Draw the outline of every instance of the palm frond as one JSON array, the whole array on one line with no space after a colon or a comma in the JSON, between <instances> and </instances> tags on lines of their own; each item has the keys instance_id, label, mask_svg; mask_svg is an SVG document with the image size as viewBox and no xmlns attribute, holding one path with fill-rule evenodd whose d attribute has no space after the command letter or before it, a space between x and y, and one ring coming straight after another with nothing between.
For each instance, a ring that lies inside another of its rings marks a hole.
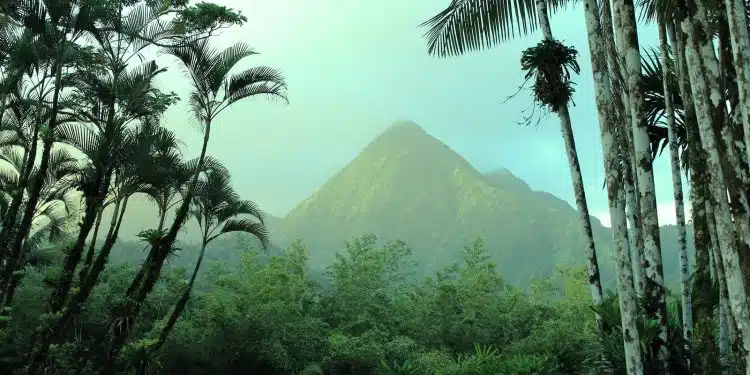
<instances>
[{"instance_id":1,"label":"palm frond","mask_svg":"<svg viewBox=\"0 0 750 375\"><path fill-rule=\"evenodd\" d=\"M254 236L259 239L264 250L268 248L269 240L268 232L264 224L246 219L231 219L226 221L220 232L209 239L209 241L221 234L236 232L243 232Z\"/></svg>"},{"instance_id":2,"label":"palm frond","mask_svg":"<svg viewBox=\"0 0 750 375\"><path fill-rule=\"evenodd\" d=\"M441 57L462 55L467 52L493 47L517 36L522 37L536 30L538 26L538 18L533 0L452 0L449 6L439 13L419 26L429 28L425 35L429 54ZM570 0L553 0L547 2L549 12L555 12L569 4Z\"/></svg>"},{"instance_id":3,"label":"palm frond","mask_svg":"<svg viewBox=\"0 0 750 375\"><path fill-rule=\"evenodd\" d=\"M207 40L200 43L204 46L204 51L209 52L205 55L210 62L210 70L206 72L203 76L206 80L208 84L208 88L215 94L218 92L224 81L234 67L242 60L247 57L258 54L249 45L239 42L219 52L207 49Z\"/></svg>"},{"instance_id":4,"label":"palm frond","mask_svg":"<svg viewBox=\"0 0 750 375\"><path fill-rule=\"evenodd\" d=\"M262 66L247 69L228 78L225 84L225 98L228 98L228 104L230 104L251 96L256 96L265 95L282 99L283 101L287 101L286 92L286 84L283 76L280 71L270 67Z\"/></svg>"},{"instance_id":5,"label":"palm frond","mask_svg":"<svg viewBox=\"0 0 750 375\"><path fill-rule=\"evenodd\" d=\"M685 124L685 114L676 74L674 68L674 62L671 56L667 56L667 71L661 62L659 49L651 48L645 52L641 59L642 70L640 83L644 96L644 109L648 126L649 137L651 145L652 160L661 154L668 144L668 130L666 126L666 110L664 98L664 81L665 75L672 98L676 133L680 149L684 152L687 148L687 136Z\"/></svg>"}]
</instances>

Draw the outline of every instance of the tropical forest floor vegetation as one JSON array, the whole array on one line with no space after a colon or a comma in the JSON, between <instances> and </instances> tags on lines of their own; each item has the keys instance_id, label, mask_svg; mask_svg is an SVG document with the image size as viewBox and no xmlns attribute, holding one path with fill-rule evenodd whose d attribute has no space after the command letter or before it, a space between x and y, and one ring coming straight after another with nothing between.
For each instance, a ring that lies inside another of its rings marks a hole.
<instances>
[{"instance_id":1,"label":"tropical forest floor vegetation","mask_svg":"<svg viewBox=\"0 0 750 375\"><path fill-rule=\"evenodd\" d=\"M353 240L342 249L322 280L307 274L307 252L301 244L295 244L274 257L250 250L244 254L242 262L231 267L218 262L206 266L187 307L160 353L149 361L148 374L438 374L592 374L602 365L597 357L600 345L590 299L585 268L563 270L555 277L534 283L530 293L506 283L496 271L481 240L463 250L463 261L431 277L414 282L410 249L403 243L379 244L372 235ZM84 313L75 322L76 337L54 348L55 370L49 373L66 374L77 367L75 354L82 349L93 359L89 366L97 367L102 348L92 338L108 334L107 315L117 305L135 268L125 264L108 266ZM189 274L181 267L166 273L147 301L131 342L122 352L122 370L133 371L127 364L139 363L139 351L158 335L166 317L185 285ZM46 295L44 279L57 271L52 267L31 269L17 293L18 301L0 355L9 360L21 353L35 325ZM621 357L622 346L615 298L611 297L603 307L607 321L613 328L605 343L613 358Z\"/></svg>"}]
</instances>

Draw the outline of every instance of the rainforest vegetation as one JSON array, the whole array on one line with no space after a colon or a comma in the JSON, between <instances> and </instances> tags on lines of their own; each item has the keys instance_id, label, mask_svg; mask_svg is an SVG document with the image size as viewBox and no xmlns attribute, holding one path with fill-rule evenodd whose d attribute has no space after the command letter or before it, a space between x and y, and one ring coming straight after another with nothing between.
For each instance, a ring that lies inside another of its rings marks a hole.
<instances>
[{"instance_id":1,"label":"rainforest vegetation","mask_svg":"<svg viewBox=\"0 0 750 375\"><path fill-rule=\"evenodd\" d=\"M750 318L747 289L750 284L750 21L750 5L742 0L641 0L584 0L581 10L588 32L588 46L567 46L555 39L549 18L569 4L561 0L455 0L423 24L428 53L443 58L490 47L541 28L543 39L517 56L538 105L559 118L574 190L587 263L522 286L505 282L482 240L467 244L456 264L425 275L417 274L408 243L380 241L373 235L359 236L340 246L323 273L309 272L310 251L301 241L274 252L262 209L232 189L230 173L207 149L211 134L221 130L221 112L232 106L251 105L250 97L287 102L287 83L279 70L267 66L243 67L257 52L244 42L217 48L216 33L245 23L243 14L219 4L178 0L19 0L0 3L0 374L463 374L546 375L579 374L750 374ZM611 244L616 266L601 267L589 214L568 108L575 96L574 76L593 74L612 228ZM139 233L145 255L139 262L110 262L126 212L137 194L147 196L158 208L158 224ZM662 254L652 163L656 157L670 157L678 233L677 254ZM180 140L162 124L165 111L179 100L187 102L204 135L199 157L184 158ZM185 99L160 88L156 80L166 69L155 61L155 54L172 57L193 88ZM245 253L231 264L204 260L208 248L229 238L243 241ZM672 293L665 286L663 257L680 257L679 287ZM660 38L657 46L639 46L637 20L657 26ZM189 249L175 239L187 223L197 223L199 244ZM189 250L197 256L194 265L169 267L170 260ZM590 49L592 72L581 71L577 59L579 48ZM682 184L687 184L692 211L686 218ZM616 280L610 293L601 286L604 277Z\"/></svg>"}]
</instances>

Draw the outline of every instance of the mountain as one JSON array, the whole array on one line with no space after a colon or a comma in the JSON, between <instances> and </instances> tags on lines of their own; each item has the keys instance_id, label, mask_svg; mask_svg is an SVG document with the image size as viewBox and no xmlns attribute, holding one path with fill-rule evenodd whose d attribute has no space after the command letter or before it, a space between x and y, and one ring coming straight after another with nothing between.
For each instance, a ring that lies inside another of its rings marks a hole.
<instances>
[{"instance_id":1,"label":"mountain","mask_svg":"<svg viewBox=\"0 0 750 375\"><path fill-rule=\"evenodd\" d=\"M302 239L309 250L313 272L321 272L344 247L345 242L368 233L376 234L382 241L403 240L412 248L415 259L425 273L430 274L460 259L462 249L481 237L503 276L517 285L526 285L530 279L553 275L557 266L585 265L586 243L577 212L570 204L549 193L535 190L507 169L499 169L484 173L478 171L448 146L428 134L414 122L403 121L393 125L367 145L357 157L283 218L265 215L273 244L268 254L276 254L297 239ZM112 259L138 263L143 257L143 245L135 242L137 232L157 226L156 207L143 196L135 196L130 202L118 245ZM248 236L228 236L210 244L207 260L234 263L249 243L257 249L257 240ZM611 244L611 230L602 226L598 219L591 217L604 282L611 287L614 277ZM183 249L171 263L188 267L197 255L198 229L192 219L185 226L178 238ZM662 227L664 267L669 284L674 285L678 268L675 226ZM101 228L107 228L109 215L105 215Z\"/></svg>"},{"instance_id":2,"label":"mountain","mask_svg":"<svg viewBox=\"0 0 750 375\"><path fill-rule=\"evenodd\" d=\"M311 256L316 263L327 264L346 240L371 232L386 241L400 239L410 245L416 258L426 271L433 271L459 259L461 249L481 236L507 280L518 282L554 273L556 265L579 264L585 259L585 242L576 211L565 202L547 193L534 191L524 182L505 169L485 174L479 172L457 153L412 122L398 122L374 139L356 158L283 218L275 235L280 245L285 245L298 238L302 238L311 251ZM598 239L607 239L608 230L595 220L593 224ZM607 248L600 240L600 248Z\"/></svg>"}]
</instances>

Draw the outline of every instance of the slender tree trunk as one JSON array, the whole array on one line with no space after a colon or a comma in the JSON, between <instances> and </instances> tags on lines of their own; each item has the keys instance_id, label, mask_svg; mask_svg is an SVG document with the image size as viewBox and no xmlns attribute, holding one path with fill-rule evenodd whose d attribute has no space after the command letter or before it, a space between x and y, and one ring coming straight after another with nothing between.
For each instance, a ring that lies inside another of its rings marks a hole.
<instances>
[{"instance_id":1,"label":"slender tree trunk","mask_svg":"<svg viewBox=\"0 0 750 375\"><path fill-rule=\"evenodd\" d=\"M74 245L67 253L58 285L52 293L49 303L49 311L54 312L58 311L63 307L70 292L75 276L75 271L83 255L83 248L93 226L108 191L111 178L111 173L107 171L100 171L96 180L99 185L97 195L87 199L85 214L80 228L77 240Z\"/></svg>"},{"instance_id":2,"label":"slender tree trunk","mask_svg":"<svg viewBox=\"0 0 750 375\"><path fill-rule=\"evenodd\" d=\"M646 261L647 284L644 289L644 295L647 299L647 316L659 322L660 329L657 342L650 343L658 357L661 373L666 375L670 373L669 362L668 328L659 227L649 138L643 110L643 96L641 88L641 63L633 0L614 0L614 7L619 9L622 28L618 31L619 41L624 57L626 74L627 91L629 95L633 138L636 156L635 164L644 240L644 249Z\"/></svg>"},{"instance_id":3,"label":"slender tree trunk","mask_svg":"<svg viewBox=\"0 0 750 375\"><path fill-rule=\"evenodd\" d=\"M19 226L13 231L8 232L6 237L4 238L3 245L9 245L11 258L5 268L12 273L21 266L21 261L23 257L22 245L24 240L30 229L36 207L39 201L41 191L49 166L52 148L54 141L54 130L56 129L59 104L59 98L62 85L61 75L63 62L59 58L55 68L55 82L53 92L52 104L48 126L45 131L40 132L43 140L43 149L40 164L36 177L32 183L22 218ZM13 287L12 277L2 281L7 284L3 285L3 296L12 293L9 289ZM61 46L57 56L62 57L62 50Z\"/></svg>"},{"instance_id":4,"label":"slender tree trunk","mask_svg":"<svg viewBox=\"0 0 750 375\"><path fill-rule=\"evenodd\" d=\"M633 263L634 285L637 294L642 294L646 281L646 272L645 267L646 263L644 251L643 232L638 195L638 187L636 178L635 159L636 161L632 132L625 127L623 141L624 185L626 197L626 210L629 227L629 239L631 258ZM615 109L615 124L628 124L631 117L629 99L623 77L625 77L624 65L621 61L614 35L615 28L620 30L622 17L619 8L614 8L614 26L613 22L613 11L608 0L601 2L601 20L607 53L612 84L612 96Z\"/></svg>"},{"instance_id":5,"label":"slender tree trunk","mask_svg":"<svg viewBox=\"0 0 750 375\"><path fill-rule=\"evenodd\" d=\"M12 281L13 275L19 265L15 264L13 259L23 257L22 253L14 254L12 248L12 241L15 231L19 230L17 221L19 211L23 202L24 197L28 187L29 175L35 163L39 137L39 126L35 126L33 132L32 137L27 154L28 156L22 164L22 169L19 173L19 180L10 204L3 219L2 232L0 232L0 245L4 248L8 250L8 258L4 265L0 274L0 311L3 311L5 306L9 305L8 295L13 294L14 284ZM37 115L37 124L41 123L41 100L40 100ZM0 323L1 327L4 321Z\"/></svg>"},{"instance_id":6,"label":"slender tree trunk","mask_svg":"<svg viewBox=\"0 0 750 375\"><path fill-rule=\"evenodd\" d=\"M211 121L210 119L206 121L202 149L193 175L184 198L176 213L176 216L167 234L154 243L149 254L149 261L146 265L141 286L136 288L133 296L127 296L127 302L122 306L123 318L132 321L138 316L143 302L152 290L158 279L164 262L172 247L178 232L187 218L188 210L194 194L206 155L207 148L210 137ZM111 339L106 352L106 356L100 374L105 375L110 375L115 362L132 328L132 325L126 325L120 329L113 330Z\"/></svg>"},{"instance_id":7,"label":"slender tree trunk","mask_svg":"<svg viewBox=\"0 0 750 375\"><path fill-rule=\"evenodd\" d=\"M86 276L90 269L92 263L93 263L97 240L98 234L103 216L103 212L106 206L102 206L98 211L96 221L94 227L94 231L92 235L84 262L79 273L79 279L81 283L85 280ZM115 211L118 210L116 206Z\"/></svg>"},{"instance_id":8,"label":"slender tree trunk","mask_svg":"<svg viewBox=\"0 0 750 375\"><path fill-rule=\"evenodd\" d=\"M729 374L728 362L732 341L732 337L736 336L735 324L732 318L728 300L728 296L719 248L717 238L716 240L715 225L711 205L707 202L706 209L709 222L709 230L711 237L712 249L712 253L714 261L716 283L719 285L719 333L718 342L719 364L722 369L722 374Z\"/></svg>"},{"instance_id":9,"label":"slender tree trunk","mask_svg":"<svg viewBox=\"0 0 750 375\"><path fill-rule=\"evenodd\" d=\"M49 328L45 330L45 334L38 345L34 346L31 357L26 369L28 374L34 374L38 370L38 366L42 364L47 354L50 345L56 340L61 339L64 335L71 320L80 312L91 293L101 273L104 269L110 252L115 243L127 206L128 198L125 198L122 203L118 200L115 205L109 231L104 244L99 254L92 265L91 269L81 284L80 288L65 305L60 316Z\"/></svg>"},{"instance_id":10,"label":"slender tree trunk","mask_svg":"<svg viewBox=\"0 0 750 375\"><path fill-rule=\"evenodd\" d=\"M741 356L743 351L737 324L732 313L729 299L729 295L726 282L726 277L721 256L720 248L717 236L716 225L711 204L707 202L706 209L709 222L709 229L713 251L716 261L716 268L720 297L720 304L723 299L726 310L726 315L725 319L727 326L727 335L729 339L729 348L734 352Z\"/></svg>"},{"instance_id":11,"label":"slender tree trunk","mask_svg":"<svg viewBox=\"0 0 750 375\"><path fill-rule=\"evenodd\" d=\"M740 106L740 113L742 121L742 127L744 131L745 149L750 151L750 37L746 15L746 6L742 0L724 0L724 4L726 9L726 16L729 27L733 56L733 64L736 74ZM746 152L747 164L750 165L750 152Z\"/></svg>"},{"instance_id":12,"label":"slender tree trunk","mask_svg":"<svg viewBox=\"0 0 750 375\"><path fill-rule=\"evenodd\" d=\"M603 304L603 296L595 244L581 171L577 153L570 115L567 104L560 108L558 115L561 126L561 131L565 145L577 207L587 241L587 268L590 290L594 307ZM535 5L544 39L554 40L549 21L546 0L536 0ZM603 324L600 314L596 313L597 328L602 332Z\"/></svg>"},{"instance_id":13,"label":"slender tree trunk","mask_svg":"<svg viewBox=\"0 0 750 375\"><path fill-rule=\"evenodd\" d=\"M610 8L609 1L602 1L602 22L605 29L605 40L610 47L608 51L611 73L613 77L613 96L616 107L616 122L622 129L618 130L623 134L621 142L625 192L626 196L626 210L628 218L630 239L631 257L633 263L634 283L637 295L642 295L646 284L646 262L644 248L642 217L638 195L638 186L636 166L636 157L632 130L629 126L632 113L625 78L627 74L622 49L615 40L615 30L621 30L623 17L621 7Z\"/></svg>"},{"instance_id":14,"label":"slender tree trunk","mask_svg":"<svg viewBox=\"0 0 750 375\"><path fill-rule=\"evenodd\" d=\"M692 304L690 278L686 240L686 228L680 159L674 114L674 105L667 74L665 74L663 81L669 148L675 206L676 221L678 232L678 244L680 271L683 336L686 342L690 343L693 329ZM661 21L659 27L661 62L664 73L669 71L668 59L669 51L666 27Z\"/></svg>"},{"instance_id":15,"label":"slender tree trunk","mask_svg":"<svg viewBox=\"0 0 750 375\"><path fill-rule=\"evenodd\" d=\"M725 274L731 309L740 331L743 341L743 347L746 353L750 352L750 315L747 309L747 297L741 269L736 240L736 235L727 197L727 187L723 177L724 173L719 152L719 146L715 135L710 116L711 110L709 106L711 93L702 74L706 69L703 59L696 53L694 35L687 49L686 54L688 61L688 71L696 107L703 145L708 155L707 161L711 182L708 187L712 197L714 215L716 220L716 232ZM689 23L683 21L683 29L690 35L693 29ZM750 357L746 355L746 361L750 361ZM749 365L746 371L750 371Z\"/></svg>"},{"instance_id":16,"label":"slender tree trunk","mask_svg":"<svg viewBox=\"0 0 750 375\"><path fill-rule=\"evenodd\" d=\"M118 83L120 75L124 71L124 67L115 63L111 70L113 75L111 97L107 99L107 114L103 139L98 156L98 160L94 181L97 190L93 197L87 197L86 208L84 216L75 245L68 251L58 285L52 293L49 305L50 311L57 312L65 304L75 277L75 270L82 257L85 244L100 210L104 204L114 172L107 167L106 158L112 157L110 147L118 131L116 125L117 98L119 97Z\"/></svg>"},{"instance_id":17,"label":"slender tree trunk","mask_svg":"<svg viewBox=\"0 0 750 375\"><path fill-rule=\"evenodd\" d=\"M719 321L719 335L718 340L719 360L719 364L721 368L721 373L725 375L730 374L729 368L729 363L728 359L731 352L731 342L729 330L731 317L728 300L723 294L720 294Z\"/></svg>"},{"instance_id":18,"label":"slender tree trunk","mask_svg":"<svg viewBox=\"0 0 750 375\"><path fill-rule=\"evenodd\" d=\"M631 170L632 160L626 156L623 160L625 162L624 169L625 181L624 185L626 197L626 209L629 226L631 259L633 263L634 283L637 294L642 295L646 284L646 279L647 273L645 267L647 263L645 257L644 246L644 242L640 209L640 204L637 193L637 182ZM626 142L632 145L632 141L626 140Z\"/></svg>"},{"instance_id":19,"label":"slender tree trunk","mask_svg":"<svg viewBox=\"0 0 750 375\"><path fill-rule=\"evenodd\" d=\"M138 287L140 287L147 268L151 261L152 255L150 251L139 269L137 273L126 292L126 296L133 296ZM160 232L164 229L165 219L168 211L167 207L162 209L160 209L159 220L157 231Z\"/></svg>"},{"instance_id":20,"label":"slender tree trunk","mask_svg":"<svg viewBox=\"0 0 750 375\"><path fill-rule=\"evenodd\" d=\"M744 276L746 288L750 288L750 220L748 216L750 212L750 206L748 200L748 188L750 181L748 167L746 163L743 131L740 116L730 116L728 109L724 105L721 112L717 111L717 117L721 116L715 125L721 135L722 143L722 153L727 157L724 161L728 172L725 177L729 190L730 200L738 236L740 241L739 246L741 261L741 267ZM720 14L718 22L718 59L720 71L722 92L726 92L725 101L739 105L739 88L736 71L733 64L730 32L726 14ZM718 7L723 8L726 0L719 0ZM733 117L739 120L736 126ZM736 105L732 107L736 112Z\"/></svg>"},{"instance_id":21,"label":"slender tree trunk","mask_svg":"<svg viewBox=\"0 0 750 375\"><path fill-rule=\"evenodd\" d=\"M603 302L603 296L595 243L592 229L590 219L580 165L578 159L569 112L567 106L561 108L560 114L561 124L561 128L567 152L576 202L581 222L583 226L587 241L587 267L589 279L590 290L594 306L600 306ZM597 322L601 332L602 324L600 314L596 314Z\"/></svg>"},{"instance_id":22,"label":"slender tree trunk","mask_svg":"<svg viewBox=\"0 0 750 375\"><path fill-rule=\"evenodd\" d=\"M613 109L607 66L606 54L602 27L600 21L599 6L597 0L584 0L585 17L595 88L595 95L599 121L602 150L604 155L609 207L612 222L613 238L616 259L619 300L626 366L626 374L631 375L643 375L643 366L640 345L640 337L636 322L637 318L636 294L633 285L632 263L625 243L625 235L627 231L625 212L624 192L620 184L619 162L613 120Z\"/></svg>"},{"instance_id":23,"label":"slender tree trunk","mask_svg":"<svg viewBox=\"0 0 750 375\"><path fill-rule=\"evenodd\" d=\"M35 156L38 140L38 127L35 127L32 137L31 144L28 152L25 152L25 158L19 176L19 180L17 186L17 191L13 196L10 206L6 212L4 219L3 228L5 228L0 236L0 241L7 240L10 235L11 237L16 225L17 215L21 205L28 183L29 171L31 170L36 159ZM11 257L4 262L0 276L0 314L4 313L5 307L9 306L13 297L15 289L19 285L20 277L16 276L15 272L20 265L14 266ZM4 327L8 321L6 320L0 320L0 328ZM22 252L17 256L23 257Z\"/></svg>"},{"instance_id":24,"label":"slender tree trunk","mask_svg":"<svg viewBox=\"0 0 750 375\"><path fill-rule=\"evenodd\" d=\"M143 361L138 367L137 375L146 375L145 371L147 367L148 359L161 349L182 313L186 307L198 273L202 263L207 245L208 244L204 241L201 247L199 255L187 286L171 313L167 322L161 330L156 342L149 348L148 353Z\"/></svg>"},{"instance_id":25,"label":"slender tree trunk","mask_svg":"<svg viewBox=\"0 0 750 375\"><path fill-rule=\"evenodd\" d=\"M710 375L714 373L718 363L716 359L716 347L712 331L713 311L712 302L712 287L710 275L710 248L709 223L706 210L707 198L708 171L706 164L706 155L703 149L688 75L685 53L685 38L681 32L676 31L673 23L668 23L667 28L668 38L673 41L672 52L674 56L679 89L683 104L688 147L688 160L690 168L690 196L693 208L692 213L695 254L695 262L693 310L695 315L695 323L693 339L693 348L695 353L701 353L692 358L695 363L694 369L697 373Z\"/></svg>"}]
</instances>

